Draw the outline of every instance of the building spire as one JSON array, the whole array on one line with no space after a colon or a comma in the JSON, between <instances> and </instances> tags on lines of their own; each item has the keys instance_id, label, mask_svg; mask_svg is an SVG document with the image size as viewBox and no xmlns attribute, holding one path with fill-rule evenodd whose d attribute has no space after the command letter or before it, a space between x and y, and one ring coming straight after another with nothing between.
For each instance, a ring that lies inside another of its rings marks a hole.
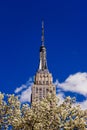
<instances>
[{"instance_id":1,"label":"building spire","mask_svg":"<svg viewBox=\"0 0 87 130\"><path fill-rule=\"evenodd\" d=\"M46 53L46 49L44 45L44 21L42 21L42 33L41 40L42 44L40 48L40 57L39 70L45 71L43 70L48 70L47 63Z\"/></svg>"},{"instance_id":2,"label":"building spire","mask_svg":"<svg viewBox=\"0 0 87 130\"><path fill-rule=\"evenodd\" d=\"M41 38L42 46L44 46L44 21L42 21L42 34Z\"/></svg>"}]
</instances>

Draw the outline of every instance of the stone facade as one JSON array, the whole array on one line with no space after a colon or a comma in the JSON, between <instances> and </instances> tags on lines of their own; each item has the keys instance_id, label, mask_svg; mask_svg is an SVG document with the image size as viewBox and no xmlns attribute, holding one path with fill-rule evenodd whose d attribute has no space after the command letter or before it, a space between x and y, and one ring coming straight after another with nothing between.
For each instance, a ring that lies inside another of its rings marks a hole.
<instances>
[{"instance_id":1,"label":"stone facade","mask_svg":"<svg viewBox=\"0 0 87 130\"><path fill-rule=\"evenodd\" d=\"M56 95L55 85L53 83L53 79L52 75L49 71L47 65L46 50L46 49L44 45L44 24L42 21L42 41L41 39L42 43L42 44L40 48L40 57L39 68L37 72L36 73L33 86L32 87L32 102L36 101L40 101L41 100L47 96L48 92L51 93L55 93Z\"/></svg>"}]
</instances>

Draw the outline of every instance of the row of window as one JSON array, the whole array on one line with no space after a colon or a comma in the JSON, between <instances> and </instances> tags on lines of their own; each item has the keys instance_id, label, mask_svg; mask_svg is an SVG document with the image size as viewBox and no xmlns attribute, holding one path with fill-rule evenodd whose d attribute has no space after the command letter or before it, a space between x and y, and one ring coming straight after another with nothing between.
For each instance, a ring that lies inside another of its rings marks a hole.
<instances>
[{"instance_id":1,"label":"row of window","mask_svg":"<svg viewBox=\"0 0 87 130\"><path fill-rule=\"evenodd\" d=\"M43 94L44 93L46 92L44 91L52 93L52 90L49 90L47 87L46 91L44 87L42 91L42 88L38 88L40 89L36 88L36 93L40 92L41 94L43 90Z\"/></svg>"},{"instance_id":2,"label":"row of window","mask_svg":"<svg viewBox=\"0 0 87 130\"><path fill-rule=\"evenodd\" d=\"M45 77L43 78L51 77L48 75L38 75L38 77L42 78Z\"/></svg>"},{"instance_id":3,"label":"row of window","mask_svg":"<svg viewBox=\"0 0 87 130\"><path fill-rule=\"evenodd\" d=\"M52 84L52 81L36 81L36 84L44 85L43 84L47 85Z\"/></svg>"}]
</instances>

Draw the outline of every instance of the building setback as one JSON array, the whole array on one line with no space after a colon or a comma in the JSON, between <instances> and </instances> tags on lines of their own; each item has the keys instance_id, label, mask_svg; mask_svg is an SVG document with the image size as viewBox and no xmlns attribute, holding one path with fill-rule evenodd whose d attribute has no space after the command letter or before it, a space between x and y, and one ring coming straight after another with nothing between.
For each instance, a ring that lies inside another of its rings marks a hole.
<instances>
[{"instance_id":1,"label":"building setback","mask_svg":"<svg viewBox=\"0 0 87 130\"><path fill-rule=\"evenodd\" d=\"M46 48L44 44L44 23L42 20L42 31L41 44L42 42L40 49L40 58L38 71L37 71L34 79L34 83L32 87L32 97L31 101L32 100L31 102L43 100L41 99L46 98L47 94L49 93L53 94L51 93L55 93L56 95L55 85L53 83L53 78L51 73L49 72L47 64L46 52Z\"/></svg>"}]
</instances>

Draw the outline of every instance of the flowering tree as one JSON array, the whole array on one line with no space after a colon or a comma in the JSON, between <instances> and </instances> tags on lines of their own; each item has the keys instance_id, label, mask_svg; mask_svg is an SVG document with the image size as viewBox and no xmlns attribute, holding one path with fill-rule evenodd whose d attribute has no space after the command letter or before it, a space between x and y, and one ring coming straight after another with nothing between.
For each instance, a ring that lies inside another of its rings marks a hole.
<instances>
[{"instance_id":1,"label":"flowering tree","mask_svg":"<svg viewBox=\"0 0 87 130\"><path fill-rule=\"evenodd\" d=\"M18 98L13 95L9 95L7 96L8 97L4 96L4 94L0 93L0 129L8 129L8 126L14 127L15 129L15 125L17 127L18 125L18 128L21 121L21 115L20 102L19 103Z\"/></svg>"},{"instance_id":2,"label":"flowering tree","mask_svg":"<svg viewBox=\"0 0 87 130\"><path fill-rule=\"evenodd\" d=\"M16 130L53 130L86 130L87 120L87 110L81 110L80 106L78 105L77 107L75 104L75 99L68 97L65 100L62 104L59 104L59 101L54 94L52 95L48 94L47 98L39 102L34 102L30 108L28 104L25 104L21 105L18 99L18 98L13 95L9 95L6 100L5 98L4 100L4 96L1 92L0 95L0 129L8 129L9 126L11 126L11 129Z\"/></svg>"}]
</instances>

